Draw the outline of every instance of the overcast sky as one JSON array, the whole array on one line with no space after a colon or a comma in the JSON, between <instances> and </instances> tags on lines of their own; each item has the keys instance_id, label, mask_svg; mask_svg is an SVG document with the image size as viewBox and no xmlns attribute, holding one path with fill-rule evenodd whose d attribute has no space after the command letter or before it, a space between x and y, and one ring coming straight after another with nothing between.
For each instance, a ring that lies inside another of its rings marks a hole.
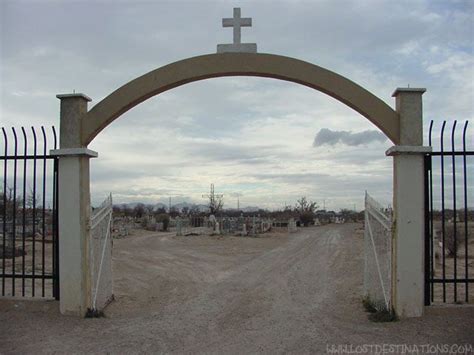
<instances>
[{"instance_id":1,"label":"overcast sky","mask_svg":"<svg viewBox=\"0 0 474 355\"><path fill-rule=\"evenodd\" d=\"M474 1L368 1L175 1L0 1L0 101L1 126L59 125L59 100L54 97L59 93L83 92L92 98L91 107L117 88L140 75L180 59L216 52L216 44L232 42L232 29L221 27L221 18L232 16L232 7L241 6L243 17L253 17L253 27L242 29L242 42L257 43L259 52L285 55L311 62L343 75L369 90L394 108L392 93L396 87L427 87L424 98L424 122L473 119L474 109L474 62L473 45ZM241 205L279 208L304 195L330 209L362 207L365 189L384 203L391 203L392 160L383 153L392 145L367 119L329 96L296 84L271 79L238 77L206 80L179 87L150 99L121 116L96 137L89 147L99 152L99 157L91 162L92 197L95 204L112 191L115 202L164 202L171 196L174 201L203 202L202 196L214 182L217 192L225 194L225 207L236 207L236 194L240 194Z\"/></svg>"}]
</instances>

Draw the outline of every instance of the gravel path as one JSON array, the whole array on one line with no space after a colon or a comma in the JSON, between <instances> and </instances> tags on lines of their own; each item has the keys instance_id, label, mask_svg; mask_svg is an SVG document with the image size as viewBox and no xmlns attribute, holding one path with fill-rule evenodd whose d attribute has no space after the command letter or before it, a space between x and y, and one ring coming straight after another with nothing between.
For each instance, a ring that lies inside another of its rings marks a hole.
<instances>
[{"instance_id":1,"label":"gravel path","mask_svg":"<svg viewBox=\"0 0 474 355\"><path fill-rule=\"evenodd\" d=\"M304 229L295 234L276 233L260 238L226 237L222 238L199 236L175 237L170 234L154 234L114 240L114 264L116 301L106 309L106 319L82 319L60 316L56 302L0 301L0 353L76 352L111 353L167 352L176 353L326 353L327 344L407 344L474 343L474 307L430 307L423 318L387 323L374 323L369 321L361 305L363 258L362 225L346 224Z\"/></svg>"}]
</instances>

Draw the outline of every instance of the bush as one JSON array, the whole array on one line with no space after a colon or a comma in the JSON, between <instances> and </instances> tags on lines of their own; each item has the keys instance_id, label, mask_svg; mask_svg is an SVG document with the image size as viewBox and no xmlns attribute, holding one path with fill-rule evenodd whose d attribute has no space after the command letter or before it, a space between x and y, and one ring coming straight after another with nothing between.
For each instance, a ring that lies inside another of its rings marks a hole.
<instances>
[{"instance_id":1,"label":"bush","mask_svg":"<svg viewBox=\"0 0 474 355\"><path fill-rule=\"evenodd\" d=\"M169 226L170 218L168 214L167 214L161 213L163 214L159 214L156 218L156 221L159 223L163 223L163 231L167 231Z\"/></svg>"},{"instance_id":2,"label":"bush","mask_svg":"<svg viewBox=\"0 0 474 355\"><path fill-rule=\"evenodd\" d=\"M305 227L313 223L314 221L314 213L308 211L300 214L299 218L301 222Z\"/></svg>"},{"instance_id":3,"label":"bush","mask_svg":"<svg viewBox=\"0 0 474 355\"><path fill-rule=\"evenodd\" d=\"M365 310L370 313L375 313L377 312L377 308L375 304L367 297L364 297L362 301L362 303L364 307Z\"/></svg>"},{"instance_id":4,"label":"bush","mask_svg":"<svg viewBox=\"0 0 474 355\"><path fill-rule=\"evenodd\" d=\"M461 231L459 227L456 228L456 242L455 244L454 229L454 225L446 225L445 228L445 250L447 251L447 255L450 256L456 256L460 245L464 240L464 235ZM442 241L442 233L440 237Z\"/></svg>"},{"instance_id":5,"label":"bush","mask_svg":"<svg viewBox=\"0 0 474 355\"><path fill-rule=\"evenodd\" d=\"M370 321L377 322L391 322L399 320L393 311L394 310L388 310L384 304L376 303L371 300L366 296L362 301L362 303L367 313L369 313L368 318Z\"/></svg>"},{"instance_id":6,"label":"bush","mask_svg":"<svg viewBox=\"0 0 474 355\"><path fill-rule=\"evenodd\" d=\"M104 312L99 310L95 309L88 308L86 313L85 318L104 318L105 316Z\"/></svg>"},{"instance_id":7,"label":"bush","mask_svg":"<svg viewBox=\"0 0 474 355\"><path fill-rule=\"evenodd\" d=\"M368 319L373 322L390 322L397 321L398 319L394 313L390 311L384 310L375 313L369 314Z\"/></svg>"}]
</instances>

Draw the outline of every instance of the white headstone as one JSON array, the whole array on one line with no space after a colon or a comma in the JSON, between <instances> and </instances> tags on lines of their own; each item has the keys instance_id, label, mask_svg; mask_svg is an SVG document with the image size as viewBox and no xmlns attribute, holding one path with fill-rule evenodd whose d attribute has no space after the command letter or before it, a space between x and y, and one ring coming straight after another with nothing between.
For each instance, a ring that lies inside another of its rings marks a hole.
<instances>
[{"instance_id":1,"label":"white headstone","mask_svg":"<svg viewBox=\"0 0 474 355\"><path fill-rule=\"evenodd\" d=\"M241 43L241 27L252 27L252 18L241 18L241 8L233 8L233 18L224 18L222 22L223 27L233 27L233 44L217 44L217 53L240 52L253 53L257 53L257 45L254 43Z\"/></svg>"}]
</instances>

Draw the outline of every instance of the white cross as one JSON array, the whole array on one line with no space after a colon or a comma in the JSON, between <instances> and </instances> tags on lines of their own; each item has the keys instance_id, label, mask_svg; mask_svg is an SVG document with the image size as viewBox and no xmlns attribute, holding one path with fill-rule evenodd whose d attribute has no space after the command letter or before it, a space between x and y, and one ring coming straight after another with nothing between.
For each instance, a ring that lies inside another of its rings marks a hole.
<instances>
[{"instance_id":1,"label":"white cross","mask_svg":"<svg viewBox=\"0 0 474 355\"><path fill-rule=\"evenodd\" d=\"M241 44L241 27L252 27L252 18L241 18L241 8L233 8L233 18L223 18L222 23L223 27L233 27L233 44Z\"/></svg>"},{"instance_id":2,"label":"white cross","mask_svg":"<svg viewBox=\"0 0 474 355\"><path fill-rule=\"evenodd\" d=\"M217 47L217 53L234 52L244 52L257 53L257 47L255 43L241 43L241 27L252 27L252 18L241 18L241 8L233 8L233 18L223 18L222 23L223 27L233 27L233 44L219 44Z\"/></svg>"}]
</instances>

